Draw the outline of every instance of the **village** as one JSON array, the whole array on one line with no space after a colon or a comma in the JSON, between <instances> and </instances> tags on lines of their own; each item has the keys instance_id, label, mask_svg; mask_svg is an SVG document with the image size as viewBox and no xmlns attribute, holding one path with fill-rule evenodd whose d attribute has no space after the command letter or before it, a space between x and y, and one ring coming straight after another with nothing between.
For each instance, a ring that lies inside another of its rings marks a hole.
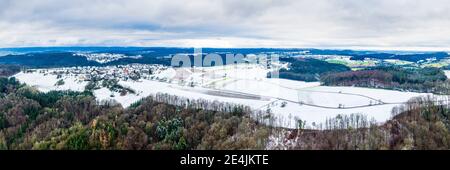
<instances>
[{"instance_id":1,"label":"village","mask_svg":"<svg viewBox=\"0 0 450 170\"><path fill-rule=\"evenodd\" d=\"M38 72L44 76L49 75L56 75L58 79L62 78L71 77L75 78L79 81L92 81L111 80L115 79L125 81L132 80L137 81L141 79L145 79L152 80L156 79L159 80L159 77L155 77L154 75L162 72L168 69L166 66L160 65L134 64L127 65L105 66L94 66L72 67L57 68L47 69L40 69L38 70L34 69L24 70L24 72L29 73Z\"/></svg>"},{"instance_id":2,"label":"village","mask_svg":"<svg viewBox=\"0 0 450 170\"><path fill-rule=\"evenodd\" d=\"M94 61L102 64L107 63L118 60L124 58L138 59L143 57L141 55L133 56L127 56L123 54L119 54L103 53L74 53L73 56L86 57L87 60L90 61Z\"/></svg>"}]
</instances>

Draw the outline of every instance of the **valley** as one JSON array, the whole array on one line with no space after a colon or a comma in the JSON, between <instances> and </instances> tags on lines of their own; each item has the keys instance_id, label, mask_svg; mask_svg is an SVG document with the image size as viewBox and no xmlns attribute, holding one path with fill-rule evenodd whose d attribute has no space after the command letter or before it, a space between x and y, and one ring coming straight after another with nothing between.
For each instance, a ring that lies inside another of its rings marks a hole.
<instances>
[{"instance_id":1,"label":"valley","mask_svg":"<svg viewBox=\"0 0 450 170\"><path fill-rule=\"evenodd\" d=\"M273 116L272 124L278 127L296 128L299 120L306 121L306 128L316 129L328 119L341 115L361 114L375 120L379 123L383 123L391 118L392 109L405 103L412 98L433 95L425 93L404 92L389 90L354 87L343 87L321 86L319 82L309 82L281 79L267 78L266 74L272 71L259 65L243 64L242 65L222 66L203 68L170 68L159 65L125 65L114 67L64 68L27 70L13 76L18 80L45 92L56 90L65 90L84 91L88 82L97 81L101 84L109 80L115 80L119 86L129 89L134 93L126 93L121 89L115 90L101 85L91 90L98 101L109 101L127 107L145 97L161 93L183 97L195 100L200 99L250 106L254 111L263 112ZM62 80L64 84L57 86L57 82ZM131 79L135 74L139 74L137 78Z\"/></svg>"}]
</instances>

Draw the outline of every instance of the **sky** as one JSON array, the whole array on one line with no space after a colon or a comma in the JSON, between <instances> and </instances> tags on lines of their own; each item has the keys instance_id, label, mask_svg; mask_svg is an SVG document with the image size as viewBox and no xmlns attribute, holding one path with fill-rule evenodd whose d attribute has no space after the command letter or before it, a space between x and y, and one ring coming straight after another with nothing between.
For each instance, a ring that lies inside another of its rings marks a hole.
<instances>
[{"instance_id":1,"label":"sky","mask_svg":"<svg viewBox=\"0 0 450 170\"><path fill-rule=\"evenodd\" d=\"M213 47L232 48L236 47L313 48L376 49L399 50L443 50L450 51L450 5L449 0L283 0L126 0L0 0L0 47L61 46L143 46L174 47Z\"/></svg>"}]
</instances>

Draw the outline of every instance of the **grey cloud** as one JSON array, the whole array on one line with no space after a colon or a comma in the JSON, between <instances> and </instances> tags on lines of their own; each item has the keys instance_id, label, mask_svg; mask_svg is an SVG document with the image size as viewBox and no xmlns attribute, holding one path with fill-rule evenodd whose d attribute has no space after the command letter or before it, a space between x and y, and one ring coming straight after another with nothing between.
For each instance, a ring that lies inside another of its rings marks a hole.
<instances>
[{"instance_id":1,"label":"grey cloud","mask_svg":"<svg viewBox=\"0 0 450 170\"><path fill-rule=\"evenodd\" d=\"M0 0L0 37L9 41L0 42L0 46L11 46L23 44L30 42L34 45L43 41L51 44L66 43L82 44L84 42L106 44L114 43L119 44L123 43L152 44L156 41L174 42L178 39L189 44L190 40L215 40L242 40L234 44L256 43L248 46L259 46L258 40L272 45L277 44L296 46L308 45L313 46L390 46L440 46L444 48L450 48L450 9L450 4L445 0L294 0L131 0L124 1L117 0ZM37 37L41 40L32 40Z\"/></svg>"}]
</instances>

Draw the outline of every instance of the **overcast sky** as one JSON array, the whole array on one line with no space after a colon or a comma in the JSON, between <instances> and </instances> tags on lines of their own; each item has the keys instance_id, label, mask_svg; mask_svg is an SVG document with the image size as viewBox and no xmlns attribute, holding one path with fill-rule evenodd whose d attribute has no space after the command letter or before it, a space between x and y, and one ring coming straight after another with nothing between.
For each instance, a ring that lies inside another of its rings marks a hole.
<instances>
[{"instance_id":1,"label":"overcast sky","mask_svg":"<svg viewBox=\"0 0 450 170\"><path fill-rule=\"evenodd\" d=\"M450 2L446 0L169 0L23 0L0 0L0 47L43 46L171 46L194 47L300 47L378 49L417 49L450 50Z\"/></svg>"}]
</instances>

